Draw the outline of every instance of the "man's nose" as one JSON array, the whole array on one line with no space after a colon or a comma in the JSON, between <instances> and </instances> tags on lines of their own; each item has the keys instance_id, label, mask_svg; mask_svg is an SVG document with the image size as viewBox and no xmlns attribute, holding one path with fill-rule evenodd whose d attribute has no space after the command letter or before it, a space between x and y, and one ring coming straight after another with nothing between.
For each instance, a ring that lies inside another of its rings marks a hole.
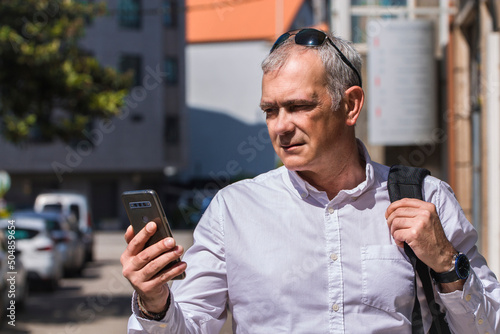
<instances>
[{"instance_id":1,"label":"man's nose","mask_svg":"<svg viewBox=\"0 0 500 334\"><path fill-rule=\"evenodd\" d=\"M275 133L279 135L280 135L293 131L294 127L294 125L292 119L291 114L288 112L283 108L281 109L280 109L277 116L275 120L274 129Z\"/></svg>"}]
</instances>

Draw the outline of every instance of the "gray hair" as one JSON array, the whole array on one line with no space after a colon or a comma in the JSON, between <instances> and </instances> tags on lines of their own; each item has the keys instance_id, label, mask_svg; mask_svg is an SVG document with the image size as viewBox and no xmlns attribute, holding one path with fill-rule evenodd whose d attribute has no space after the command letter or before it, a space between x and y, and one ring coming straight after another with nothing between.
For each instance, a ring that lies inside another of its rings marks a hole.
<instances>
[{"instance_id":1,"label":"gray hair","mask_svg":"<svg viewBox=\"0 0 500 334\"><path fill-rule=\"evenodd\" d=\"M313 49L317 52L324 66L325 70L328 91L332 99L333 110L337 110L346 90L350 87L356 85L361 85L355 72L343 62L338 53L327 41L320 46L304 46L295 44L294 40L294 36L291 36L266 57L261 65L262 69L265 74L271 71L280 69L286 62L293 53L302 52ZM338 48L357 70L361 75L361 70L362 62L360 54L354 49L351 43L345 40L326 32L327 36Z\"/></svg>"}]
</instances>

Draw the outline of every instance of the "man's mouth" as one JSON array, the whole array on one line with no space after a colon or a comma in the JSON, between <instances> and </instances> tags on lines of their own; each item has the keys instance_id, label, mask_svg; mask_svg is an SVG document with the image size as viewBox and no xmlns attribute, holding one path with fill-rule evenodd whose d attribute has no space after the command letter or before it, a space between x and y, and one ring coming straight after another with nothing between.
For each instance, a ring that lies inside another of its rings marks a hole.
<instances>
[{"instance_id":1,"label":"man's mouth","mask_svg":"<svg viewBox=\"0 0 500 334\"><path fill-rule=\"evenodd\" d=\"M292 148L298 147L304 145L301 143L298 143L294 144L283 144L281 145L282 149L287 150L294 149Z\"/></svg>"}]
</instances>

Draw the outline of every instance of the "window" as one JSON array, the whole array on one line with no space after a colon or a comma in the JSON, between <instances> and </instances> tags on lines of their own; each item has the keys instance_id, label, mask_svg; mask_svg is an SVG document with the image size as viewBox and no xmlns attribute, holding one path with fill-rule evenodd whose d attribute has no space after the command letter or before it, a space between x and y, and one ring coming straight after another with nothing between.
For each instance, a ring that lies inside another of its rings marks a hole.
<instances>
[{"instance_id":1,"label":"window","mask_svg":"<svg viewBox=\"0 0 500 334\"><path fill-rule=\"evenodd\" d=\"M58 203L56 204L48 204L44 206L42 211L45 212L54 212L61 213L62 211L62 204Z\"/></svg>"},{"instance_id":2,"label":"window","mask_svg":"<svg viewBox=\"0 0 500 334\"><path fill-rule=\"evenodd\" d=\"M75 218L78 222L80 218L80 207L78 205L74 204L71 204L69 208L71 214L74 215Z\"/></svg>"},{"instance_id":3,"label":"window","mask_svg":"<svg viewBox=\"0 0 500 334\"><path fill-rule=\"evenodd\" d=\"M180 140L180 126L179 117L176 115L171 115L166 117L165 132L165 142L168 144L175 145L179 144Z\"/></svg>"},{"instance_id":4,"label":"window","mask_svg":"<svg viewBox=\"0 0 500 334\"><path fill-rule=\"evenodd\" d=\"M119 63L119 71L123 73L130 71L132 71L134 76L133 79L133 86L141 86L141 79L142 75L141 71L142 67L142 59L140 55L125 54L121 56Z\"/></svg>"},{"instance_id":5,"label":"window","mask_svg":"<svg viewBox=\"0 0 500 334\"><path fill-rule=\"evenodd\" d=\"M142 21L141 2L140 0L119 0L119 23L121 27L129 28L134 29L140 29Z\"/></svg>"},{"instance_id":6,"label":"window","mask_svg":"<svg viewBox=\"0 0 500 334\"><path fill-rule=\"evenodd\" d=\"M176 84L177 84L178 80L178 63L176 58L172 57L168 57L165 59L164 66L164 70L166 73L166 83L171 85Z\"/></svg>"},{"instance_id":7,"label":"window","mask_svg":"<svg viewBox=\"0 0 500 334\"><path fill-rule=\"evenodd\" d=\"M177 2L179 0L163 0L163 23L165 27L176 27L177 25L177 13L178 9Z\"/></svg>"}]
</instances>

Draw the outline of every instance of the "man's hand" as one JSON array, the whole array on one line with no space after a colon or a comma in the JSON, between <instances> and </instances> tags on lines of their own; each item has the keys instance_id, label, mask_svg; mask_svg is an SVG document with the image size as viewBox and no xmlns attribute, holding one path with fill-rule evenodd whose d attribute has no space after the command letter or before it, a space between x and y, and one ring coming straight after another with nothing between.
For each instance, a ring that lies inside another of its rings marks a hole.
<instances>
[{"instance_id":1,"label":"man's hand","mask_svg":"<svg viewBox=\"0 0 500 334\"><path fill-rule=\"evenodd\" d=\"M176 245L174 238L167 238L145 249L144 248L146 241L153 235L157 228L155 222L149 222L135 237L133 230L130 225L125 233L125 239L128 244L120 259L123 268L122 273L129 281L139 295L144 306L149 311L155 313L164 311L169 294L169 289L166 283L173 278L185 271L187 265L183 262L178 263L167 270L161 271L167 264L179 258L183 252L182 246Z\"/></svg>"},{"instance_id":2,"label":"man's hand","mask_svg":"<svg viewBox=\"0 0 500 334\"><path fill-rule=\"evenodd\" d=\"M391 203L386 212L386 219L392 235L397 245L403 247L405 241L411 247L417 257L436 272L440 273L449 271L452 265L453 255L457 253L453 246L446 237L444 232L434 204L416 199L410 199L406 198Z\"/></svg>"}]
</instances>

